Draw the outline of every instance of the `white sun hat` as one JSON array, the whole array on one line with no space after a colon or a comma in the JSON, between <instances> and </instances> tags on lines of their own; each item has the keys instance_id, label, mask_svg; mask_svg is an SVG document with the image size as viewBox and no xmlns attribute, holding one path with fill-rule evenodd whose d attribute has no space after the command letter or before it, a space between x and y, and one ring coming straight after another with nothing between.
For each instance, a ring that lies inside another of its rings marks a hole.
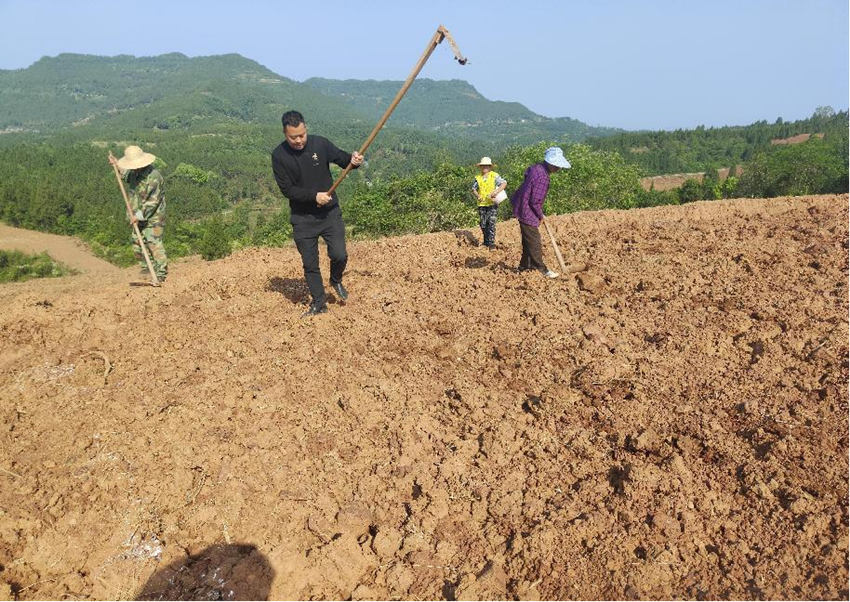
<instances>
[{"instance_id":1,"label":"white sun hat","mask_svg":"<svg viewBox=\"0 0 850 602\"><path fill-rule=\"evenodd\" d=\"M562 149L558 147L550 147L545 151L544 158L545 162L556 167L567 169L571 167L571 165L564 155Z\"/></svg>"},{"instance_id":2,"label":"white sun hat","mask_svg":"<svg viewBox=\"0 0 850 602\"><path fill-rule=\"evenodd\" d=\"M490 157L485 156L481 159L477 165L480 166L493 166L493 163Z\"/></svg>"},{"instance_id":3,"label":"white sun hat","mask_svg":"<svg viewBox=\"0 0 850 602\"><path fill-rule=\"evenodd\" d=\"M153 163L156 158L153 154L145 152L138 146L130 145L125 148L124 155L117 161L118 165L122 170L135 169L139 169L147 166Z\"/></svg>"}]
</instances>

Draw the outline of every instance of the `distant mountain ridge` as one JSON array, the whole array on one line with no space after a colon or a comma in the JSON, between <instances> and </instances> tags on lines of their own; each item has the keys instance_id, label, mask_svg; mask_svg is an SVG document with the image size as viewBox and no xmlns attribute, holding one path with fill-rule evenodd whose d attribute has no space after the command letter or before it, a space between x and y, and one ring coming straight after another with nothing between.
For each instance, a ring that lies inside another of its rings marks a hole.
<instances>
[{"instance_id":1,"label":"distant mountain ridge","mask_svg":"<svg viewBox=\"0 0 850 602\"><path fill-rule=\"evenodd\" d=\"M237 54L190 58L178 52L151 57L117 56L109 57L75 54L45 57L23 70L0 70L0 132L51 132L98 123L165 129L187 127L200 122L223 119L262 124L276 121L284 109L300 108L312 122L337 122L367 127L376 121L403 84L399 81L309 79L302 84L272 71L256 62ZM621 131L610 128L596 128L569 118L552 119L540 116L518 103L487 100L468 82L460 80L440 81L417 79L387 125L470 141L485 141L501 146L532 143L541 139L580 140L589 136L604 136ZM138 113L128 120L121 115L130 111Z\"/></svg>"},{"instance_id":2,"label":"distant mountain ridge","mask_svg":"<svg viewBox=\"0 0 850 602\"><path fill-rule=\"evenodd\" d=\"M345 118L359 118L341 103L322 98L313 90L237 54L190 58L177 52L153 57L136 57L125 55L110 57L70 54L42 58L27 69L8 71L0 70L0 129L19 128L30 130L58 129L83 125L97 119L109 119L125 111L149 108L159 109L160 125L169 126L168 119L175 117L184 124L198 117L216 114L248 122L255 122L280 113L279 108L302 102L341 112Z\"/></svg>"},{"instance_id":3,"label":"distant mountain ridge","mask_svg":"<svg viewBox=\"0 0 850 602\"><path fill-rule=\"evenodd\" d=\"M591 136L602 137L623 131L614 128L594 127L567 117L553 119L536 114L520 103L488 100L466 81L458 80L437 81L423 78L416 80L394 112L388 123L402 126L483 140L497 140L502 143L530 144L543 139L576 141ZM402 85L401 81L383 80L335 80L320 78L312 78L303 82L328 96L339 99L376 119L382 115Z\"/></svg>"}]
</instances>

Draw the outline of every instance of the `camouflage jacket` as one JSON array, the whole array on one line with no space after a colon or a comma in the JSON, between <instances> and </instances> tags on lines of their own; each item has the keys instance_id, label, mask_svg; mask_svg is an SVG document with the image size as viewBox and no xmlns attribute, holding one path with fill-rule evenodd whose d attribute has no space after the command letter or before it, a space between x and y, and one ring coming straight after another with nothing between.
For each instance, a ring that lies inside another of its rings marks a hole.
<instances>
[{"instance_id":1,"label":"camouflage jacket","mask_svg":"<svg viewBox=\"0 0 850 602\"><path fill-rule=\"evenodd\" d=\"M159 171L151 166L140 170L130 170L124 176L127 186L127 191L131 207L136 217L140 222L144 222L148 225L162 225L165 220L165 198L163 190L163 178Z\"/></svg>"}]
</instances>

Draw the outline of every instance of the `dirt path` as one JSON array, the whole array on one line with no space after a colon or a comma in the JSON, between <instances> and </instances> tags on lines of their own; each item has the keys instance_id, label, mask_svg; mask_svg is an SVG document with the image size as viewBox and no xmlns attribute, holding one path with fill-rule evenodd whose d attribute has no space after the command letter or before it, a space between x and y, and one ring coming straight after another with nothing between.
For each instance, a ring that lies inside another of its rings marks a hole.
<instances>
[{"instance_id":1,"label":"dirt path","mask_svg":"<svg viewBox=\"0 0 850 602\"><path fill-rule=\"evenodd\" d=\"M489 253L460 232L351 243L346 284L352 296L315 319L300 319L307 293L296 249L246 249L217 262L179 261L162 288L128 287L126 280L79 276L56 286L32 281L0 290L0 599L602 599L848 599L848 196L843 195L698 203L630 211L598 211L550 218L567 261L587 263L588 270L558 281L516 272L521 248L516 221L498 224L497 249Z\"/></svg>"},{"instance_id":2,"label":"dirt path","mask_svg":"<svg viewBox=\"0 0 850 602\"><path fill-rule=\"evenodd\" d=\"M47 252L50 257L80 272L90 274L114 274L121 272L119 268L93 255L83 242L76 238L17 228L0 223L0 250L15 250L30 253L36 253Z\"/></svg>"}]
</instances>

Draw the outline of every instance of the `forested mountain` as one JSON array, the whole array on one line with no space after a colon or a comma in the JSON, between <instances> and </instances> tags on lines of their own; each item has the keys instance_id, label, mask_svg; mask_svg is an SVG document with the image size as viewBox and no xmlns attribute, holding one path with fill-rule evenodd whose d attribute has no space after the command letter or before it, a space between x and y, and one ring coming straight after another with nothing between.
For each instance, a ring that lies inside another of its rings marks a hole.
<instances>
[{"instance_id":1,"label":"forested mountain","mask_svg":"<svg viewBox=\"0 0 850 602\"><path fill-rule=\"evenodd\" d=\"M236 54L191 58L174 53L155 57L116 56L110 57L70 54L43 58L25 70L0 71L0 129L18 128L23 130L52 131L68 126L79 126L95 122L124 123L162 129L191 126L193 122L211 116L224 117L249 123L270 120L295 104L313 106L316 119L336 118L355 123L363 118L344 104L322 96L309 87L276 74L255 62ZM146 114L122 119L118 116L139 111Z\"/></svg>"},{"instance_id":2,"label":"forested mountain","mask_svg":"<svg viewBox=\"0 0 850 602\"><path fill-rule=\"evenodd\" d=\"M600 137L622 132L614 128L592 127L577 120L565 117L553 119L536 114L519 103L487 100L468 82L459 80L437 81L422 78L415 81L387 123L448 134L454 138L482 140L499 146L513 144L533 144L542 139L551 140L579 141L589 136ZM349 80L336 80L312 78L303 82L329 97L339 99L376 120L382 115L402 85L401 81Z\"/></svg>"},{"instance_id":3,"label":"forested mountain","mask_svg":"<svg viewBox=\"0 0 850 602\"><path fill-rule=\"evenodd\" d=\"M13 148L22 144L43 143L45 156L70 145L91 144L118 149L131 142L156 148L164 162L185 163L218 175L234 189L222 195L227 199L243 198L246 187L257 192L255 197L270 200L278 193L269 173L269 152L282 140L280 118L284 111L298 106L306 115L312 132L326 135L343 148L356 149L375 124L370 115L359 112L341 100L323 95L314 88L280 76L253 61L235 54L192 59L177 53L153 57L101 57L72 54L44 58L25 70L0 71L0 140L0 148ZM370 167L353 175L354 181L431 166L442 160L470 161L480 152L473 141L449 141L440 134L408 128L387 127L370 151Z\"/></svg>"},{"instance_id":4,"label":"forested mountain","mask_svg":"<svg viewBox=\"0 0 850 602\"><path fill-rule=\"evenodd\" d=\"M311 79L302 84L277 74L259 64L237 54L192 58L176 53L153 57L105 57L71 54L43 58L25 70L0 71L0 131L48 134L67 128L75 139L84 139L97 130L118 131L187 129L198 130L227 122L277 126L281 112L297 106L306 114L313 129L336 137L348 135L359 140L379 118L403 82ZM521 104L487 100L463 80L440 81L416 80L387 126L425 133L424 143L453 148L470 157L487 144L491 155L512 144L528 144L542 139L575 140L614 133L620 130L592 127L571 118L550 119L533 113Z\"/></svg>"}]
</instances>

